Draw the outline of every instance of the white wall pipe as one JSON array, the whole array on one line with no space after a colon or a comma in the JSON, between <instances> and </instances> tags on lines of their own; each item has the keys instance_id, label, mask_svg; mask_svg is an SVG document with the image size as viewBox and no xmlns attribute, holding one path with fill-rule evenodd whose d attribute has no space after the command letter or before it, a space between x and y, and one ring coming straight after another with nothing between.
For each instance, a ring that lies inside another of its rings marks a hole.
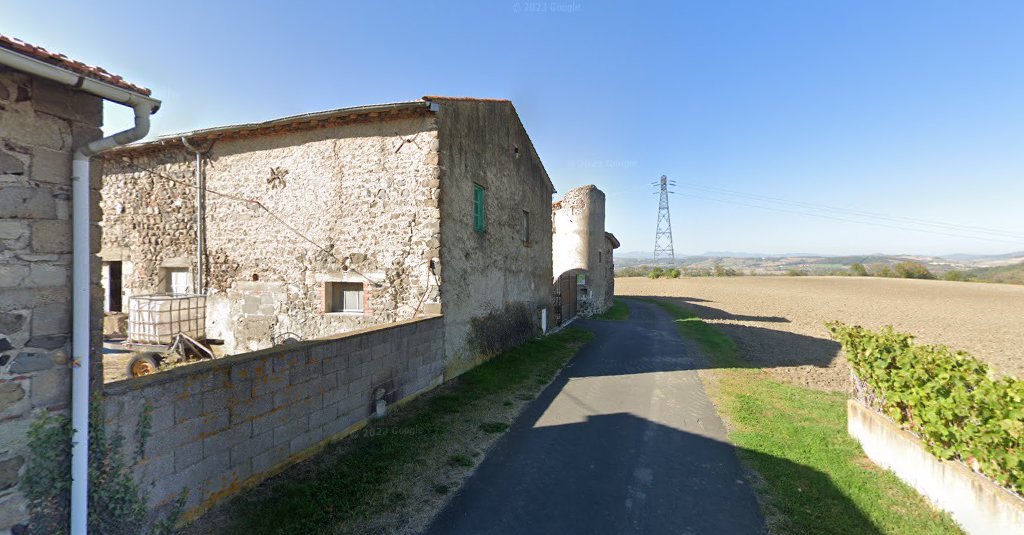
<instances>
[{"instance_id":1,"label":"white wall pipe","mask_svg":"<svg viewBox=\"0 0 1024 535\"><path fill-rule=\"evenodd\" d=\"M72 169L72 227L73 231L72 300L72 354L75 364L72 369L72 421L73 433L72 446L71 535L86 535L88 531L88 456L90 345L91 330L90 325L91 282L90 265L91 252L90 247L90 157L118 145L130 143L144 137L148 133L150 126L149 116L153 109L149 104L142 103L135 106L135 126L130 129L92 142L75 152Z\"/></svg>"},{"instance_id":2,"label":"white wall pipe","mask_svg":"<svg viewBox=\"0 0 1024 535\"><path fill-rule=\"evenodd\" d=\"M90 342L90 305L91 301L90 248L90 157L111 148L141 139L149 132L150 124L149 116L157 111L161 104L159 100L85 77L65 69L4 49L0 48L0 64L36 76L58 82L112 101L132 107L135 113L135 124L133 128L89 143L75 152L72 164L72 313L72 442L71 535L88 535L88 457Z\"/></svg>"},{"instance_id":3,"label":"white wall pipe","mask_svg":"<svg viewBox=\"0 0 1024 535\"><path fill-rule=\"evenodd\" d=\"M196 209L196 246L197 255L196 274L194 284L195 294L205 294L204 266L204 252L205 248L204 237L204 224L205 220L204 209L204 175L202 167L202 160L203 152L191 144L186 137L181 137L181 141L184 146L195 153L196 163L195 179L196 185L196 195L195 199Z\"/></svg>"}]
</instances>

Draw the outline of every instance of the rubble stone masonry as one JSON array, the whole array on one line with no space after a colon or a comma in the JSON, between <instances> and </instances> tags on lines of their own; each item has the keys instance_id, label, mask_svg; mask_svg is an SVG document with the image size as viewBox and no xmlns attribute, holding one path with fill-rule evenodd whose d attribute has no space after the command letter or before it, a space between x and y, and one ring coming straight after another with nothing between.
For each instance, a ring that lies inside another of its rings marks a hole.
<instances>
[{"instance_id":1,"label":"rubble stone masonry","mask_svg":"<svg viewBox=\"0 0 1024 535\"><path fill-rule=\"evenodd\" d=\"M33 420L44 410L67 410L70 397L70 386L71 168L73 150L101 136L102 102L99 98L48 81L0 68L0 535L27 520L25 500L18 487L27 457L27 432ZM102 301L93 308L94 347L99 347ZM98 187L101 173L98 164L93 165L92 187ZM101 377L101 363L95 354L92 377ZM98 221L99 213L95 201L92 221ZM98 241L93 242L93 252L98 251ZM93 295L101 295L97 284ZM98 261L93 261L93 269L98 269Z\"/></svg>"},{"instance_id":2,"label":"rubble stone masonry","mask_svg":"<svg viewBox=\"0 0 1024 535\"><path fill-rule=\"evenodd\" d=\"M226 353L262 349L286 339L307 339L412 318L415 311L438 301L437 283L428 272L431 260L439 257L437 132L432 115L422 115L215 142L203 160L205 176L205 273L209 295L207 315L208 337L224 339ZM179 143L149 151L109 152L103 187L104 228L103 261L121 261L125 294L166 292L166 268L189 268L194 279L196 267L196 216L195 155ZM362 312L325 313L326 282L349 282L363 285L365 300Z\"/></svg>"}]
</instances>

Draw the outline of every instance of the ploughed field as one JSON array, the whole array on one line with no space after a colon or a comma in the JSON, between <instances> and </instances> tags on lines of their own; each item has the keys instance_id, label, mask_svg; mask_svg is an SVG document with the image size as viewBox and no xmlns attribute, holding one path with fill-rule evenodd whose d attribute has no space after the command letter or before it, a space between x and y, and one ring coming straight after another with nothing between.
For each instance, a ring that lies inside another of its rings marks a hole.
<instances>
[{"instance_id":1,"label":"ploughed field","mask_svg":"<svg viewBox=\"0 0 1024 535\"><path fill-rule=\"evenodd\" d=\"M875 329L888 325L915 335L919 343L938 343L964 350L988 363L998 373L1024 377L1024 286L923 280L848 277L709 277L673 279L615 278L615 295L670 297L717 326L736 341L749 363L769 369L777 377L822 390L846 390L850 383L848 368L837 344L831 341L824 325L826 321L838 320Z\"/></svg>"}]
</instances>

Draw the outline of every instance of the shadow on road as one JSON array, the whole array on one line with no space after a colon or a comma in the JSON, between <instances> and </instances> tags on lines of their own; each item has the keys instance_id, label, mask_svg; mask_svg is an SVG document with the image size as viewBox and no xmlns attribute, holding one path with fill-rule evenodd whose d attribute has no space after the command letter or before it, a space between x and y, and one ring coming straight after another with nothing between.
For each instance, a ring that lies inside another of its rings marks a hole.
<instances>
[{"instance_id":1,"label":"shadow on road","mask_svg":"<svg viewBox=\"0 0 1024 535\"><path fill-rule=\"evenodd\" d=\"M761 327L728 323L714 323L715 328L736 342L742 352L746 364L753 367L778 367L811 366L827 368L840 356L840 345L833 340L794 333L769 326ZM643 303L647 299L656 299L675 304L694 312L700 319L771 323L789 323L790 319L773 316L752 316L736 315L707 305L695 304L706 300L686 297L616 296L627 301L633 311L638 303Z\"/></svg>"},{"instance_id":2,"label":"shadow on road","mask_svg":"<svg viewBox=\"0 0 1024 535\"><path fill-rule=\"evenodd\" d=\"M618 534L641 533L743 534L766 533L766 528L746 476L735 468L736 453L752 464L788 474L800 489L796 503L786 504L817 512L823 518L820 533L881 533L867 517L835 487L827 475L804 465L656 423L627 413L590 416L583 422L537 428L533 418L520 418L520 429L507 435L445 510L431 523L428 534ZM642 444L624 444L618 437L645 437ZM500 481L500 491L492 486ZM583 452L577 446L589 445Z\"/></svg>"},{"instance_id":3,"label":"shadow on road","mask_svg":"<svg viewBox=\"0 0 1024 535\"><path fill-rule=\"evenodd\" d=\"M775 323L791 323L788 318L777 316L759 316L737 315L710 306L697 304L695 303L713 303L713 301L699 298L687 297L656 297L662 299L674 302L689 309L704 319ZM628 298L643 298L639 296L621 296Z\"/></svg>"},{"instance_id":4,"label":"shadow on road","mask_svg":"<svg viewBox=\"0 0 1024 535\"><path fill-rule=\"evenodd\" d=\"M751 534L766 533L765 520L750 481L736 455L768 471L790 474L800 493L780 507L797 507L823 519L819 533L880 533L868 517L838 490L827 475L807 466L728 443L727 432L694 371L709 366L692 343L682 340L671 317L654 304L630 299L630 319L625 321L583 320L573 324L597 335L525 410L427 530L429 534L625 534L636 533Z\"/></svg>"}]
</instances>

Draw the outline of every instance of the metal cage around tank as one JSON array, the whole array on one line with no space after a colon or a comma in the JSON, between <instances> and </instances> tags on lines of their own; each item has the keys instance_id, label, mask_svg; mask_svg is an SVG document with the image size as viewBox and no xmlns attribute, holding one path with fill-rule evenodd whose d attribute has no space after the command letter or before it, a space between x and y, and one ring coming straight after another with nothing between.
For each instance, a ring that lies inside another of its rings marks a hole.
<instances>
[{"instance_id":1,"label":"metal cage around tank","mask_svg":"<svg viewBox=\"0 0 1024 535\"><path fill-rule=\"evenodd\" d=\"M184 294L166 293L129 296L128 319L128 335L127 342L131 344L160 345L168 346L173 343L179 333L200 341L206 338L205 324L206 308L206 296L199 294Z\"/></svg>"}]
</instances>

